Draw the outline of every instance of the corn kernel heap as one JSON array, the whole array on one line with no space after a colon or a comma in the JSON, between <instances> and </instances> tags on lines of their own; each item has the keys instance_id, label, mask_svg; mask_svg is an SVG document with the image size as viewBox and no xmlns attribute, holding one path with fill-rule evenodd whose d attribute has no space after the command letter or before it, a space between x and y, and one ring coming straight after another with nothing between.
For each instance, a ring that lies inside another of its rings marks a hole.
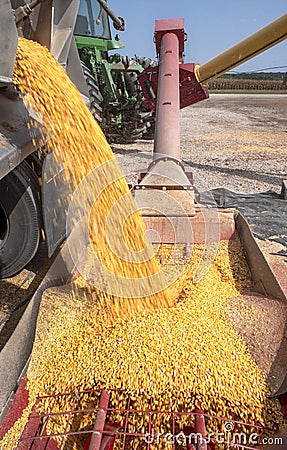
<instances>
[{"instance_id":1,"label":"corn kernel heap","mask_svg":"<svg viewBox=\"0 0 287 450\"><path fill-rule=\"evenodd\" d=\"M60 392L69 392L81 389L113 387L127 389L133 396L132 407L136 409L148 409L150 397L156 410L192 411L200 403L205 412L218 416L227 417L246 422L264 425L276 429L283 423L278 401L266 399L268 394L263 374L251 358L243 341L225 319L224 304L228 297L235 296L250 284L250 280L238 238L237 241L221 242L213 266L198 285L191 283L203 251L203 246L194 245L192 261L178 282L180 286L185 285L174 307L145 313L108 327L102 314L101 306L84 286L82 280L73 285L50 289L44 292L38 323L36 339L28 372L30 400L32 405L38 395L48 395ZM76 415L70 431L92 429L95 415ZM158 416L154 425L156 434L170 432L170 418L165 416ZM47 431L53 433L62 433L67 419L59 417L52 421ZM82 396L77 408L81 409L90 408L98 405L96 397ZM136 424L135 430L147 429L147 416L131 415L130 421ZM126 395L112 395L109 407L126 408ZM85 437L67 440L65 448L74 450L83 448ZM220 422L215 420L207 420L207 432L224 431ZM61 399L57 405L53 405L53 412L70 410L69 399ZM146 448L143 440L129 440L127 449ZM160 257L169 260L170 246L162 246L159 252ZM113 412L108 419L112 421L123 421L123 415ZM43 400L39 406L41 412L49 411L50 403ZM176 420L181 427L192 424L186 419ZM156 448L171 448L162 441ZM120 443L116 442L115 450L121 448ZM243 427L236 432L248 431ZM176 401L171 405L172 397Z\"/></svg>"},{"instance_id":2,"label":"corn kernel heap","mask_svg":"<svg viewBox=\"0 0 287 450\"><path fill-rule=\"evenodd\" d=\"M171 410L171 397L177 399L172 408L191 411L200 403L205 412L219 416L232 417L245 422L270 423L276 428L282 421L277 400L267 400L267 390L263 374L251 358L244 343L226 320L223 306L227 298L235 296L251 283L239 242L237 241L220 243L214 264L199 284L193 284L192 279L203 252L202 246L194 246L191 263L172 287L172 297L179 292L176 304L169 308L163 307L170 304L166 292L149 299L153 307L156 302L161 308L140 313L133 302L130 311L138 313L111 325L109 318L118 302L94 291L80 279L76 284L46 291L43 297L37 327L37 333L28 372L30 403L22 417L6 435L0 444L1 450L17 449L17 441L37 396L97 387L113 387L126 389L133 394L133 408L147 408L150 397L158 410ZM103 135L82 102L78 93L59 66L47 52L35 43L20 40L15 72L15 80L25 94L30 96L27 101L35 106L43 116L45 129L50 138L48 146L61 156L76 185L91 169L93 164L99 165L113 157ZM119 174L119 180L108 187L92 218L97 224L97 236L92 236L103 262L124 275L143 277L160 269L154 258L147 263L128 266L111 257L101 230L108 212L114 202L128 191L123 177ZM138 215L133 215L128 224L126 240L131 248L137 250L143 247L143 225ZM78 421L72 424L77 429L91 428L94 417L78 416ZM170 424L159 418L155 425L156 432L170 432ZM60 416L47 431L54 432L64 431ZM171 250L170 246L161 246L159 255L169 260ZM83 448L83 442L67 442L65 448L74 450ZM125 407L124 399L114 395L111 406ZM220 425L215 421L207 421L208 433L220 429ZM145 448L145 443L129 441L129 448ZM91 406L91 398L82 397L80 408ZM134 418L138 429L146 425L145 419ZM56 407L60 412L71 406L60 401ZM43 401L39 406L42 413L51 406ZM108 418L115 421L123 418L114 413ZM150 304L143 298L142 309Z\"/></svg>"}]
</instances>

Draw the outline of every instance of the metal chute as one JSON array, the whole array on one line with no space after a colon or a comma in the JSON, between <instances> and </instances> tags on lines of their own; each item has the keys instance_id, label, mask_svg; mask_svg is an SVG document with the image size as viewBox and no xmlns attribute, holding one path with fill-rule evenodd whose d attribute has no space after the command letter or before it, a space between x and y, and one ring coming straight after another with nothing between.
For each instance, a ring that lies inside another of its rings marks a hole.
<instances>
[{"instance_id":1,"label":"metal chute","mask_svg":"<svg viewBox=\"0 0 287 450\"><path fill-rule=\"evenodd\" d=\"M13 71L17 48L18 40L18 36L16 27L15 18L11 7L10 0L1 0L0 7L0 31L1 29L0 38L0 87L8 84L12 82Z\"/></svg>"}]
</instances>

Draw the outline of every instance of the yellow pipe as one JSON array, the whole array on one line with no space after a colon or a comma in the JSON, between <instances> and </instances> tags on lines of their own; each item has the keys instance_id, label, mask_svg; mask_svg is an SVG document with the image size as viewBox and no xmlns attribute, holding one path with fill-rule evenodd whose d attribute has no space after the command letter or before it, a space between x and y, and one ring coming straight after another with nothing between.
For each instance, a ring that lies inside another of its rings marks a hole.
<instances>
[{"instance_id":1,"label":"yellow pipe","mask_svg":"<svg viewBox=\"0 0 287 450\"><path fill-rule=\"evenodd\" d=\"M287 38L287 13L265 27L248 37L229 49L202 65L197 65L195 68L195 74L198 81L199 82L204 85L222 74L243 63Z\"/></svg>"}]
</instances>

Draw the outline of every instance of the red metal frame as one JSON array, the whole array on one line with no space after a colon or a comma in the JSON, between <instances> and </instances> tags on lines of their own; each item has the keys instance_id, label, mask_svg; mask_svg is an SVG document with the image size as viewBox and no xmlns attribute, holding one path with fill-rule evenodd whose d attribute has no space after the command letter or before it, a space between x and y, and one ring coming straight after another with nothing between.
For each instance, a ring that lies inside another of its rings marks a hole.
<instances>
[{"instance_id":1,"label":"red metal frame","mask_svg":"<svg viewBox=\"0 0 287 450\"><path fill-rule=\"evenodd\" d=\"M139 78L146 100L146 106L151 109L156 110L155 135L153 159L157 160L165 156L171 157L180 161L181 157L180 144L180 123L179 110L181 106L185 106L208 97L207 91L196 80L194 73L194 64L188 64L179 66L179 62L182 62L182 57L184 49L184 43L186 36L184 32L184 19L168 19L166 20L157 20L154 33L157 54L159 54L159 66L151 71L145 73ZM155 77L150 77L151 74L155 74Z\"/></svg>"},{"instance_id":2,"label":"red metal frame","mask_svg":"<svg viewBox=\"0 0 287 450\"><path fill-rule=\"evenodd\" d=\"M181 57L184 51L184 43L186 40L186 35L184 31L184 18L173 18L171 19L156 20L155 23L154 39L156 47L157 54L160 54L161 41L164 34L169 33L175 34L177 37L179 45L179 57Z\"/></svg>"},{"instance_id":3,"label":"red metal frame","mask_svg":"<svg viewBox=\"0 0 287 450\"><path fill-rule=\"evenodd\" d=\"M165 431L169 434L169 439L178 435L178 418L184 416L193 417L194 427L186 428L183 433L187 436L187 443L182 446L183 450L214 450L215 439L208 444L204 440L195 442L189 441L190 433L200 433L201 436L206 437L205 420L209 418L215 419L222 423L232 423L234 432L239 425L243 425L252 432L256 431L259 438L257 446L233 442L233 449L238 450L242 449L246 450L263 449L261 438L262 428L255 424L248 424L234 420L234 417L224 418L205 414L200 408L192 412L166 411L158 410L153 407L152 399L147 410L137 410L132 407L131 395L126 392L126 408L109 408L109 400L116 393L125 393L125 391L117 389L107 389L103 390L85 390L74 393L58 394L38 398L35 406L19 442L18 450L65 450L65 438L69 436L70 440L82 436L86 436L84 450L113 450L115 438L118 438L117 449L126 450L131 448L128 438L143 439L147 450L153 450L157 448L156 442L164 438L159 435L155 427L156 418L160 415L168 415L170 422L170 429ZM75 431L68 430L70 425L77 414L93 414L97 412L94 428ZM66 422L61 433L57 434L58 439L62 437L61 443L55 441L55 436L46 432L48 422L54 416L66 416ZM82 395L98 395L99 401L95 408L81 409L77 407ZM71 410L60 412L53 412L56 399L65 396L73 400ZM143 414L148 420L144 429L136 430L132 417L135 413L138 417ZM40 415L36 412L38 403L43 399L50 399L50 411ZM121 423L115 423L107 422L109 416L112 411L117 411L122 417ZM221 444L231 444L226 438L221 440ZM168 448L175 450L177 444L171 443Z\"/></svg>"},{"instance_id":4,"label":"red metal frame","mask_svg":"<svg viewBox=\"0 0 287 450\"><path fill-rule=\"evenodd\" d=\"M213 210L199 211L192 217L165 217L150 215L151 216L145 215L143 218L146 228L156 231L152 240L153 243L157 243L170 244L174 243L179 244L200 244L216 242L224 240L229 240L234 238L236 228L233 213L225 213L220 211L215 214Z\"/></svg>"},{"instance_id":5,"label":"red metal frame","mask_svg":"<svg viewBox=\"0 0 287 450\"><path fill-rule=\"evenodd\" d=\"M179 160L181 159L180 154L180 124L179 111L180 107L179 86L179 68L178 64L179 52L179 43L178 36L172 32L163 31L160 40L160 53L159 78L157 96L157 112L155 126L155 137L153 157L155 160L163 156L170 156Z\"/></svg>"},{"instance_id":6,"label":"red metal frame","mask_svg":"<svg viewBox=\"0 0 287 450\"><path fill-rule=\"evenodd\" d=\"M169 139L179 140L179 126L176 119L179 108L183 108L208 98L209 96L207 87L201 85L197 80L195 76L195 67L198 63L178 64L183 62L182 57L184 50L184 43L186 39L186 35L184 31L184 19L168 19L164 20L156 20L154 37L157 55L160 57L159 66L147 68L138 78L145 97L143 102L143 106L157 112L157 118L158 124L156 132L156 137L161 132L165 135L171 125L177 137L168 136ZM178 98L178 89L179 91L179 101Z\"/></svg>"},{"instance_id":7,"label":"red metal frame","mask_svg":"<svg viewBox=\"0 0 287 450\"><path fill-rule=\"evenodd\" d=\"M208 89L207 87L200 84L196 79L194 69L198 63L188 63L184 64L179 64L179 80L180 102L180 109L181 109L201 101L209 98ZM156 112L156 102L158 91L158 74L159 70L158 66L146 68L138 77L144 96L143 106L148 109ZM154 94L152 96L150 92Z\"/></svg>"},{"instance_id":8,"label":"red metal frame","mask_svg":"<svg viewBox=\"0 0 287 450\"><path fill-rule=\"evenodd\" d=\"M24 378L21 383L17 390L12 402L6 414L5 415L3 420L0 424L0 442L9 429L10 429L18 418L20 418L24 410L28 404L29 394L26 388L27 382L27 378Z\"/></svg>"}]
</instances>

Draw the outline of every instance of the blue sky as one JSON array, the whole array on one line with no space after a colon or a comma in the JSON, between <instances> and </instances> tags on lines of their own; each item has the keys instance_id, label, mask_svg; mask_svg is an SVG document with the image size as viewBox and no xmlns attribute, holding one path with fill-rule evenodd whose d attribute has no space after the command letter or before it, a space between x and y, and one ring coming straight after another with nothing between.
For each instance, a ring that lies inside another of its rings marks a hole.
<instances>
[{"instance_id":1,"label":"blue sky","mask_svg":"<svg viewBox=\"0 0 287 450\"><path fill-rule=\"evenodd\" d=\"M126 19L126 31L120 34L126 48L121 53L131 56L147 56L155 59L155 48L153 42L154 20L175 17L185 17L185 30L189 36L185 48L185 62L198 62L202 64L210 59L271 22L287 12L287 0L196 0L167 0L163 1L149 0L109 0L109 6L119 15ZM281 43L250 61L240 66L236 71L251 71L274 66L287 66L287 40ZM112 27L112 34L115 36L116 32ZM280 71L287 71L287 67Z\"/></svg>"}]
</instances>

